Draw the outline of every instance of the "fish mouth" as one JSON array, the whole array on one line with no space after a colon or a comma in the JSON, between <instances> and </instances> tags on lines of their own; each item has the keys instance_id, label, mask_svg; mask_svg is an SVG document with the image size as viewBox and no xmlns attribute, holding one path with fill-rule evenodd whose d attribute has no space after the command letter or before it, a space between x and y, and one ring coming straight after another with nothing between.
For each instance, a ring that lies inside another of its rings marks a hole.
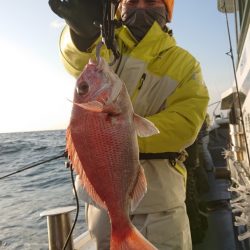
<instances>
[{"instance_id":1,"label":"fish mouth","mask_svg":"<svg viewBox=\"0 0 250 250\"><path fill-rule=\"evenodd\" d=\"M96 59L90 58L88 64L92 65L96 65L97 67L98 63L98 60Z\"/></svg>"}]
</instances>

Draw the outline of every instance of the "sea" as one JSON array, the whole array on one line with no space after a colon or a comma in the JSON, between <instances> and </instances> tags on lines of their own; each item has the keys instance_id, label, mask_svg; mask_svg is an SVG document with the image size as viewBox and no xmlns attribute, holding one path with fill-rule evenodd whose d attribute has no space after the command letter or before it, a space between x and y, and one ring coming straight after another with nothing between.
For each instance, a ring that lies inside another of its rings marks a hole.
<instances>
[{"instance_id":1,"label":"sea","mask_svg":"<svg viewBox=\"0 0 250 250\"><path fill-rule=\"evenodd\" d=\"M65 130L57 130L53 131L26 132L18 133L0 133L0 177L28 167L33 167L31 168L0 180L0 249L7 250L30 250L43 250L48 249L48 243L47 222L46 218L39 216L41 212L59 207L76 206L76 201L74 197L70 170L65 165L66 158L62 157L58 159L51 160L63 154L65 147ZM84 218L84 203L80 201L80 210L73 236L75 238L86 230L86 226ZM71 213L71 221L72 225L75 218L76 210ZM31 166L48 160L50 161L34 167Z\"/></svg>"}]
</instances>

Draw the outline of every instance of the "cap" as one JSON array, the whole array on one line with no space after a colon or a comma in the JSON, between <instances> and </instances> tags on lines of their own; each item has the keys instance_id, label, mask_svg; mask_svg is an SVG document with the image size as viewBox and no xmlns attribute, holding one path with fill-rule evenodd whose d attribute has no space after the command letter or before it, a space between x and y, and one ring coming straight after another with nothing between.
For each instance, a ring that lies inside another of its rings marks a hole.
<instances>
[{"instance_id":1,"label":"cap","mask_svg":"<svg viewBox=\"0 0 250 250\"><path fill-rule=\"evenodd\" d=\"M163 0L163 1L165 4L167 9L168 15L168 21L170 22L172 19L173 10L174 6L174 0Z\"/></svg>"}]
</instances>

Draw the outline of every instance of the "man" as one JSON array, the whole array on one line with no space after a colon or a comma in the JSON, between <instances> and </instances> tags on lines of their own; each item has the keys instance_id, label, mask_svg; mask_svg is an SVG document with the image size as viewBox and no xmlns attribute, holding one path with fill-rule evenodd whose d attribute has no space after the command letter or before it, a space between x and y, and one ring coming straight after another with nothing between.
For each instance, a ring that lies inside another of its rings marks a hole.
<instances>
[{"instance_id":1,"label":"man","mask_svg":"<svg viewBox=\"0 0 250 250\"><path fill-rule=\"evenodd\" d=\"M207 105L209 100L208 93L203 81L199 63L186 51L177 46L175 41L165 24L171 21L173 8L174 0L123 0L118 7L119 15L123 25L116 29L116 39L121 56L113 66L114 70L125 83L131 98L136 113L152 121L160 131L159 135L139 139L139 149L145 159L141 161L147 180L148 189L146 194L136 210L131 215L132 222L152 244L161 250L171 250L175 249L188 250L192 248L191 243L189 224L185 204L185 185L186 171L183 165L179 160L175 161L173 152L180 152L193 143L205 118ZM102 4L101 0L71 0L66 1L50 0L49 4L54 12L66 20L67 24L61 35L60 46L63 62L67 70L73 75L77 77L90 58L95 56L95 50L100 32L93 22L101 22ZM86 218L91 235L97 238L98 250L109 250L109 237L110 231L108 215L102 210L92 205L87 205ZM111 62L110 54L104 46L100 54Z\"/></svg>"}]
</instances>

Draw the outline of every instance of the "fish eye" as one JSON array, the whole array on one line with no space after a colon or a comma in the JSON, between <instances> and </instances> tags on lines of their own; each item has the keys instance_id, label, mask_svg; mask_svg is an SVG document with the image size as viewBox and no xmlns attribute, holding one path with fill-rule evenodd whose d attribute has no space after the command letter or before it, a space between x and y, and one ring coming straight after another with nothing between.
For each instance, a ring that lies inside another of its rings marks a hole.
<instances>
[{"instance_id":1,"label":"fish eye","mask_svg":"<svg viewBox=\"0 0 250 250\"><path fill-rule=\"evenodd\" d=\"M83 81L84 82L79 83L77 87L76 86L76 90L79 95L83 95L87 94L89 90L89 86L87 82Z\"/></svg>"}]
</instances>

